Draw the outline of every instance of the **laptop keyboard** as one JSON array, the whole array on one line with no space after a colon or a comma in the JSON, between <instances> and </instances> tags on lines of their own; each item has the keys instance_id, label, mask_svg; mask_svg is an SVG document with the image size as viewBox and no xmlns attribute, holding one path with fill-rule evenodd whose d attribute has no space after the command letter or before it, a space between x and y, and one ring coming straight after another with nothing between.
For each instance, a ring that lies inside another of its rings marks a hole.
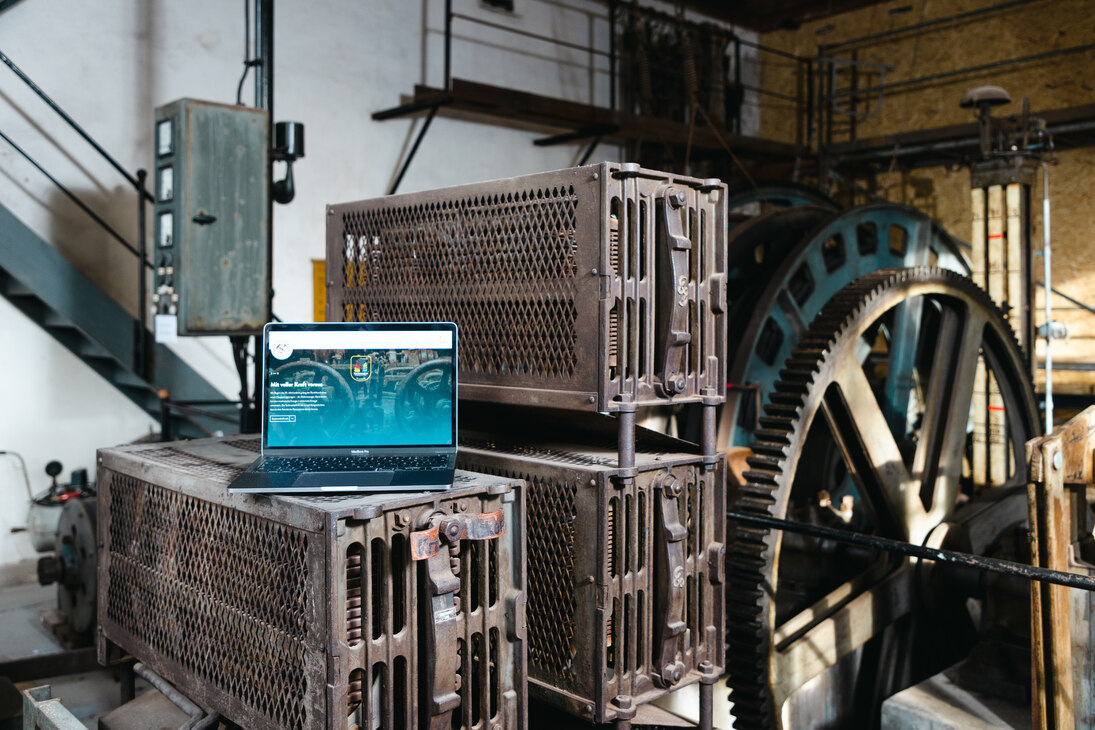
<instances>
[{"instance_id":1,"label":"laptop keyboard","mask_svg":"<svg viewBox=\"0 0 1095 730\"><path fill-rule=\"evenodd\" d=\"M448 467L448 458L442 455L404 456L334 457L280 457L266 459L260 468L262 472L346 472L440 470Z\"/></svg>"}]
</instances>

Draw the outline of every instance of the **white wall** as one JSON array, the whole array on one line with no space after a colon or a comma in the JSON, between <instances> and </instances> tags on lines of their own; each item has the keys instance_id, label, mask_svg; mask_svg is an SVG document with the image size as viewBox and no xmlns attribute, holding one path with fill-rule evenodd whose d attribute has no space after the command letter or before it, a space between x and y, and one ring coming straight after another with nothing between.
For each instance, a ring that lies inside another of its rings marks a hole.
<instances>
[{"instance_id":1,"label":"white wall","mask_svg":"<svg viewBox=\"0 0 1095 730\"><path fill-rule=\"evenodd\" d=\"M275 119L305 122L307 156L295 165L296 200L275 210L274 311L284 320L309 320L312 315L311 259L324 257L324 205L384 194L421 120L371 121L372 112L395 105L418 84L442 86L443 4L440 0L278 0L275 23ZM96 0L26 0L0 15L0 47L130 171L150 165L153 108L184 96L223 102L234 102L244 51L244 0ZM0 330L8 344L0 361L0 448L24 454L36 489L45 485L44 463L58 457L68 469L93 465L94 449L142 437L155 424L5 301L0 298ZM455 76L583 102L607 104L607 59L456 20L452 70ZM136 307L136 261L108 238L37 172L0 140L0 202L133 313ZM128 238L135 242L135 197L132 190L7 69L0 67L0 127ZM535 148L535 133L437 117L399 189L404 192L568 167L582 154L582 145ZM472 0L453 0L456 12L608 50L605 4L591 0L518 0L516 17L499 14ZM185 339L176 348L227 396L236 397L239 387L226 338ZM7 523L20 523L26 500L18 471L0 466L0 564L16 556ZM602 145L593 159L615 159L617 150ZM253 90L248 82L242 99L253 102Z\"/></svg>"}]
</instances>

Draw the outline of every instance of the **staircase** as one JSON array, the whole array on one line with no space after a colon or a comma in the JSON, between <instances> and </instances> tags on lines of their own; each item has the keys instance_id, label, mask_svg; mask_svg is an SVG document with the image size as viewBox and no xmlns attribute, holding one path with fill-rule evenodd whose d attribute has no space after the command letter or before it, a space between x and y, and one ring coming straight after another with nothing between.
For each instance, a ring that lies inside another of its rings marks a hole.
<instances>
[{"instance_id":1,"label":"staircase","mask_svg":"<svg viewBox=\"0 0 1095 730\"><path fill-rule=\"evenodd\" d=\"M29 229L4 206L0 206L0 293L25 314L153 418L160 422L163 407L157 392L166 388L174 401L219 401L229 404L223 395L167 347L156 343L154 353L155 367L151 382L147 382L134 371L134 338L138 322L110 297L77 270L55 249ZM206 430L191 420L174 415L171 432L180 437L198 437L207 435ZM239 427L226 428L230 423L210 422L206 427L235 432Z\"/></svg>"}]
</instances>

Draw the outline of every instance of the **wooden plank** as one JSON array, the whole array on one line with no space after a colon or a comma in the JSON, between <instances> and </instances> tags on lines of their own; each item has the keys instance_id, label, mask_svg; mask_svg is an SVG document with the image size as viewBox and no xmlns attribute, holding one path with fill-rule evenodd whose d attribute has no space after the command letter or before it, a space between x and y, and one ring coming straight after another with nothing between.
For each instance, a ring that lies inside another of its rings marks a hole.
<instances>
[{"instance_id":1,"label":"wooden plank","mask_svg":"<svg viewBox=\"0 0 1095 730\"><path fill-rule=\"evenodd\" d=\"M1006 262L1004 258L1004 194L1002 186L991 186L987 191L987 207L986 224L987 234L985 243L986 251L986 278L987 290L991 299L1002 309L1005 304L1005 276Z\"/></svg>"},{"instance_id":2,"label":"wooden plank","mask_svg":"<svg viewBox=\"0 0 1095 730\"><path fill-rule=\"evenodd\" d=\"M1017 336L1021 336L1021 315L1027 305L1026 292L1022 284L1023 262L1022 254L1024 230L1022 218L1022 196L1023 186L1017 183L1008 185L1005 192L1006 202L1006 284L1007 318Z\"/></svg>"},{"instance_id":3,"label":"wooden plank","mask_svg":"<svg viewBox=\"0 0 1095 730\"><path fill-rule=\"evenodd\" d=\"M973 281L983 288L986 288L985 241L985 219L985 190L980 188L972 188L971 193L971 212L972 218L971 241L971 274Z\"/></svg>"}]
</instances>

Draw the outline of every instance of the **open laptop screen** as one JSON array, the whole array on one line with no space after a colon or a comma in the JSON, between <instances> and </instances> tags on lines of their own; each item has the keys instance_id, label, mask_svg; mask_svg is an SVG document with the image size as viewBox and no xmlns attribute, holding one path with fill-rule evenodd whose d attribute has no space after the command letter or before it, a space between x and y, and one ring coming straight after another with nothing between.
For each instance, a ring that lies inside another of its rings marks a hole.
<instances>
[{"instance_id":1,"label":"open laptop screen","mask_svg":"<svg viewBox=\"0 0 1095 730\"><path fill-rule=\"evenodd\" d=\"M454 445L455 333L451 326L417 325L422 329L387 329L393 325L301 325L299 330L292 325L270 325L266 334L264 405L264 448L447 446Z\"/></svg>"}]
</instances>

